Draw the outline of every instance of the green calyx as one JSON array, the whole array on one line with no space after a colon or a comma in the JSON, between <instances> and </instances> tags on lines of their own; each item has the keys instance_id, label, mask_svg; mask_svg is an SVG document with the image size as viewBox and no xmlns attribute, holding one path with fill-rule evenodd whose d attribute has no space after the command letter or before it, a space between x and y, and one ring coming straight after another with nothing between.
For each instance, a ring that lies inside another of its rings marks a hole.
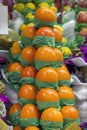
<instances>
[{"instance_id":1,"label":"green calyx","mask_svg":"<svg viewBox=\"0 0 87 130\"><path fill-rule=\"evenodd\" d=\"M62 65L62 61L43 61L35 59L35 68L38 70L42 69L41 68L49 66L55 68L63 66Z\"/></svg>"},{"instance_id":2,"label":"green calyx","mask_svg":"<svg viewBox=\"0 0 87 130\"><path fill-rule=\"evenodd\" d=\"M24 15L26 17L27 14L30 13L34 14L35 10L33 10L29 8L25 7L23 11L22 10L22 15Z\"/></svg>"},{"instance_id":3,"label":"green calyx","mask_svg":"<svg viewBox=\"0 0 87 130\"><path fill-rule=\"evenodd\" d=\"M24 23L24 24L28 25L27 24L35 22L34 21L34 19L32 18L25 18Z\"/></svg>"},{"instance_id":4,"label":"green calyx","mask_svg":"<svg viewBox=\"0 0 87 130\"><path fill-rule=\"evenodd\" d=\"M35 85L35 77L24 77L26 78L21 78L19 82L20 86L25 85L23 84L28 84Z\"/></svg>"},{"instance_id":5,"label":"green calyx","mask_svg":"<svg viewBox=\"0 0 87 130\"><path fill-rule=\"evenodd\" d=\"M20 45L22 49L28 46L33 46L32 41L33 43L33 39L32 38L28 38L22 35L21 36L21 41Z\"/></svg>"},{"instance_id":6,"label":"green calyx","mask_svg":"<svg viewBox=\"0 0 87 130\"><path fill-rule=\"evenodd\" d=\"M34 19L34 23L37 29L38 28L45 26L52 27L56 24L57 24L57 21L53 22L50 22L42 21L35 17Z\"/></svg>"},{"instance_id":7,"label":"green calyx","mask_svg":"<svg viewBox=\"0 0 87 130\"><path fill-rule=\"evenodd\" d=\"M37 105L39 110L44 110L51 107L56 107L57 109L60 105L60 101L59 100L55 102L43 102L37 101Z\"/></svg>"},{"instance_id":8,"label":"green calyx","mask_svg":"<svg viewBox=\"0 0 87 130\"><path fill-rule=\"evenodd\" d=\"M20 123L19 118L20 111L19 111L17 112L16 112L9 116L11 122L13 126L15 126L19 125L19 121Z\"/></svg>"},{"instance_id":9,"label":"green calyx","mask_svg":"<svg viewBox=\"0 0 87 130\"><path fill-rule=\"evenodd\" d=\"M20 126L22 127L35 126L39 126L39 119L37 118L20 118Z\"/></svg>"},{"instance_id":10,"label":"green calyx","mask_svg":"<svg viewBox=\"0 0 87 130\"><path fill-rule=\"evenodd\" d=\"M58 87L65 86L70 86L70 80L59 80L58 85L60 86Z\"/></svg>"},{"instance_id":11,"label":"green calyx","mask_svg":"<svg viewBox=\"0 0 87 130\"><path fill-rule=\"evenodd\" d=\"M62 130L63 126L63 122L54 122L42 120L40 120L40 124L43 130L58 130L60 127Z\"/></svg>"},{"instance_id":12,"label":"green calyx","mask_svg":"<svg viewBox=\"0 0 87 130\"><path fill-rule=\"evenodd\" d=\"M19 97L18 102L21 106L23 106L27 104L36 104L36 100L34 99L21 98L20 99Z\"/></svg>"},{"instance_id":13,"label":"green calyx","mask_svg":"<svg viewBox=\"0 0 87 130\"><path fill-rule=\"evenodd\" d=\"M60 105L63 107L64 106L71 105L75 105L75 99L62 99L61 97L60 101Z\"/></svg>"},{"instance_id":14,"label":"green calyx","mask_svg":"<svg viewBox=\"0 0 87 130\"><path fill-rule=\"evenodd\" d=\"M26 67L27 66L34 66L34 62L29 62L23 59L21 55L18 57L19 62L20 61L22 65Z\"/></svg>"},{"instance_id":15,"label":"green calyx","mask_svg":"<svg viewBox=\"0 0 87 130\"><path fill-rule=\"evenodd\" d=\"M42 46L48 46L55 47L55 38L54 37L42 36L35 36L33 42L33 47L34 45L37 49L38 48Z\"/></svg>"},{"instance_id":16,"label":"green calyx","mask_svg":"<svg viewBox=\"0 0 87 130\"><path fill-rule=\"evenodd\" d=\"M36 86L39 90L43 88L52 88L57 90L59 88L58 83L59 82L46 82L35 79L35 84Z\"/></svg>"},{"instance_id":17,"label":"green calyx","mask_svg":"<svg viewBox=\"0 0 87 130\"><path fill-rule=\"evenodd\" d=\"M16 72L8 72L7 71L6 76L10 83L11 82L13 84L18 83L20 79L20 74L22 74L18 71Z\"/></svg>"}]
</instances>

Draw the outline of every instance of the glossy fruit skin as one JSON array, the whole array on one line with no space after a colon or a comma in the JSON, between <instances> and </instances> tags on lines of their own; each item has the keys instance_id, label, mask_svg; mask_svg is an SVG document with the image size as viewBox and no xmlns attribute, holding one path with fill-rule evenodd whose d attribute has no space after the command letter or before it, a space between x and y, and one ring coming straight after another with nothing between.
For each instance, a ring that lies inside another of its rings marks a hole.
<instances>
[{"instance_id":1,"label":"glossy fruit skin","mask_svg":"<svg viewBox=\"0 0 87 130\"><path fill-rule=\"evenodd\" d=\"M39 47L36 52L35 55L35 59L43 61L57 61L57 57L55 52L53 48L48 46L42 46L44 47Z\"/></svg>"},{"instance_id":2,"label":"glossy fruit skin","mask_svg":"<svg viewBox=\"0 0 87 130\"><path fill-rule=\"evenodd\" d=\"M23 65L22 64L18 62L13 62L15 63L10 63L8 66L8 72L17 72L17 71L21 72L23 69Z\"/></svg>"},{"instance_id":3,"label":"glossy fruit skin","mask_svg":"<svg viewBox=\"0 0 87 130\"><path fill-rule=\"evenodd\" d=\"M19 126L15 126L14 125L13 130L21 130L23 129Z\"/></svg>"},{"instance_id":4,"label":"glossy fruit skin","mask_svg":"<svg viewBox=\"0 0 87 130\"><path fill-rule=\"evenodd\" d=\"M33 26L29 25L27 25L22 31L22 35L26 37L26 38L30 38L33 39L35 35L36 31L36 27L35 29L34 24Z\"/></svg>"},{"instance_id":5,"label":"glossy fruit skin","mask_svg":"<svg viewBox=\"0 0 87 130\"><path fill-rule=\"evenodd\" d=\"M57 68L58 70L58 68L61 69L63 68L64 69L68 71L67 67L65 66L67 65L62 64L62 66Z\"/></svg>"},{"instance_id":6,"label":"glossy fruit skin","mask_svg":"<svg viewBox=\"0 0 87 130\"><path fill-rule=\"evenodd\" d=\"M40 130L38 127L34 126L30 126L24 129L25 130Z\"/></svg>"},{"instance_id":7,"label":"glossy fruit skin","mask_svg":"<svg viewBox=\"0 0 87 130\"><path fill-rule=\"evenodd\" d=\"M54 48L55 53L56 51L57 60L62 61L63 61L64 57L63 58L63 54L61 50L57 48Z\"/></svg>"},{"instance_id":8,"label":"glossy fruit skin","mask_svg":"<svg viewBox=\"0 0 87 130\"><path fill-rule=\"evenodd\" d=\"M45 110L44 110L41 115L41 120L55 122L63 122L63 116L61 112L56 108L49 108Z\"/></svg>"},{"instance_id":9,"label":"glossy fruit skin","mask_svg":"<svg viewBox=\"0 0 87 130\"><path fill-rule=\"evenodd\" d=\"M40 116L40 114L37 108L34 104L29 104L25 105L22 109L20 113L20 118L39 118Z\"/></svg>"},{"instance_id":10,"label":"glossy fruit skin","mask_svg":"<svg viewBox=\"0 0 87 130\"><path fill-rule=\"evenodd\" d=\"M62 107L61 111L63 115L64 118L69 118L74 119L79 118L79 114L77 109L73 106L65 106L63 107Z\"/></svg>"},{"instance_id":11,"label":"glossy fruit skin","mask_svg":"<svg viewBox=\"0 0 87 130\"><path fill-rule=\"evenodd\" d=\"M80 23L87 23L87 12L83 11L80 11L77 16L77 22Z\"/></svg>"},{"instance_id":12,"label":"glossy fruit skin","mask_svg":"<svg viewBox=\"0 0 87 130\"><path fill-rule=\"evenodd\" d=\"M43 102L55 102L59 100L60 99L59 95L56 90L49 88L46 88L42 89L38 92L36 97L36 101Z\"/></svg>"},{"instance_id":13,"label":"glossy fruit skin","mask_svg":"<svg viewBox=\"0 0 87 130\"><path fill-rule=\"evenodd\" d=\"M26 47L22 50L21 55L21 56L25 61L29 62L33 62L32 63L34 62L34 58L36 50L33 46L28 46L30 47Z\"/></svg>"},{"instance_id":14,"label":"glossy fruit skin","mask_svg":"<svg viewBox=\"0 0 87 130\"><path fill-rule=\"evenodd\" d=\"M55 38L56 41L60 41L61 43L62 39L62 33L59 31L60 30L55 27L53 29L53 30Z\"/></svg>"},{"instance_id":15,"label":"glossy fruit skin","mask_svg":"<svg viewBox=\"0 0 87 130\"><path fill-rule=\"evenodd\" d=\"M56 22L57 20L57 18L53 10L49 7L41 7L38 9L37 10L35 13L35 17L42 21L49 22Z\"/></svg>"},{"instance_id":16,"label":"glossy fruit skin","mask_svg":"<svg viewBox=\"0 0 87 130\"><path fill-rule=\"evenodd\" d=\"M68 71L69 74L69 72L66 66L63 64L62 65L62 66L55 69L58 71L64 69L67 71Z\"/></svg>"},{"instance_id":17,"label":"glossy fruit skin","mask_svg":"<svg viewBox=\"0 0 87 130\"><path fill-rule=\"evenodd\" d=\"M9 114L10 115L11 115L21 110L21 108L20 104L16 103L14 104L10 107Z\"/></svg>"},{"instance_id":18,"label":"glossy fruit skin","mask_svg":"<svg viewBox=\"0 0 87 130\"><path fill-rule=\"evenodd\" d=\"M65 86L61 86L58 91L59 94L61 99L75 99L75 96L73 90L69 87Z\"/></svg>"},{"instance_id":19,"label":"glossy fruit skin","mask_svg":"<svg viewBox=\"0 0 87 130\"><path fill-rule=\"evenodd\" d=\"M87 34L87 28L82 28L79 33L80 36L86 36Z\"/></svg>"},{"instance_id":20,"label":"glossy fruit skin","mask_svg":"<svg viewBox=\"0 0 87 130\"><path fill-rule=\"evenodd\" d=\"M38 71L34 68L36 67L30 66L28 66L24 68L21 73L21 78L28 77L35 77L37 72Z\"/></svg>"},{"instance_id":21,"label":"glossy fruit skin","mask_svg":"<svg viewBox=\"0 0 87 130\"><path fill-rule=\"evenodd\" d=\"M48 82L57 82L59 78L58 75L58 74L54 68L50 67L45 67L41 69L40 69L37 74L36 77L36 79L41 81Z\"/></svg>"},{"instance_id":22,"label":"glossy fruit skin","mask_svg":"<svg viewBox=\"0 0 87 130\"><path fill-rule=\"evenodd\" d=\"M24 85L20 88L20 89L18 93L18 97L21 98L34 99L36 98L37 90L36 92L36 87L32 85L26 84Z\"/></svg>"},{"instance_id":23,"label":"glossy fruit skin","mask_svg":"<svg viewBox=\"0 0 87 130\"><path fill-rule=\"evenodd\" d=\"M64 68L60 69L62 68L59 69L58 67L56 70L59 76L59 80L70 80L70 75L69 71L68 71Z\"/></svg>"},{"instance_id":24,"label":"glossy fruit skin","mask_svg":"<svg viewBox=\"0 0 87 130\"><path fill-rule=\"evenodd\" d=\"M12 55L16 54L20 54L21 53L21 49L18 43L18 41L17 41L15 42L14 42L11 48L11 53Z\"/></svg>"},{"instance_id":25,"label":"glossy fruit skin","mask_svg":"<svg viewBox=\"0 0 87 130\"><path fill-rule=\"evenodd\" d=\"M47 27L42 27L37 30L35 35L38 36L43 36L54 37L54 33L52 29L53 28Z\"/></svg>"}]
</instances>

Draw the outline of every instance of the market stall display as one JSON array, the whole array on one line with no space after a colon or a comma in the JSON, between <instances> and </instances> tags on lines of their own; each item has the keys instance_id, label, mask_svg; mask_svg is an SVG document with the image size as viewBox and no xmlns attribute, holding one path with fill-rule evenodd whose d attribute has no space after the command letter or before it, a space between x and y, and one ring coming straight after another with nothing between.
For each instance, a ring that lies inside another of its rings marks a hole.
<instances>
[{"instance_id":1,"label":"market stall display","mask_svg":"<svg viewBox=\"0 0 87 130\"><path fill-rule=\"evenodd\" d=\"M31 130L36 129L46 130L67 129L75 123L77 129L80 129L79 124L80 126L80 118L79 113L75 106L75 95L73 89L71 89L70 84L71 75L68 69L64 64L64 60L71 56L74 49L71 50L70 45L71 44L65 45L69 42L64 38L64 33L63 29L60 24L57 23L57 10L52 0L45 1L41 3L41 1L29 1L25 3L21 0L21 2L16 3L13 8L25 18L27 22L25 22L21 25L19 30L20 36L20 40L16 40L10 49L9 54L8 62L1 71L4 79L8 84L9 90L14 90L13 95L10 95L10 100L12 104L9 110L9 115L11 123L15 129ZM12 100L11 98L16 96L16 100ZM29 10L32 14L27 14ZM46 12L43 17L43 11Z\"/></svg>"}]
</instances>

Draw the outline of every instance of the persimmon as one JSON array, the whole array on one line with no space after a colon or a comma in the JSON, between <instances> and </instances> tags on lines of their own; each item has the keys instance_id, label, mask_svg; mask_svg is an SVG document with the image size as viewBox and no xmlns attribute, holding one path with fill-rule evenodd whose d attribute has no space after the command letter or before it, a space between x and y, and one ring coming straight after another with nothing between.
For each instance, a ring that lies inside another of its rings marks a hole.
<instances>
[{"instance_id":1,"label":"persimmon","mask_svg":"<svg viewBox=\"0 0 87 130\"><path fill-rule=\"evenodd\" d=\"M39 47L36 52L35 54L35 58L36 60L45 61L57 61L57 56L55 51L52 47L46 46L41 46L43 47Z\"/></svg>"},{"instance_id":2,"label":"persimmon","mask_svg":"<svg viewBox=\"0 0 87 130\"><path fill-rule=\"evenodd\" d=\"M9 63L8 66L8 72L17 72L17 71L21 72L23 69L23 65L19 62L12 62L14 63Z\"/></svg>"},{"instance_id":3,"label":"persimmon","mask_svg":"<svg viewBox=\"0 0 87 130\"><path fill-rule=\"evenodd\" d=\"M35 99L36 98L37 90L36 92L36 87L32 85L26 84L22 86L21 87L18 93L18 97L21 98L31 99Z\"/></svg>"},{"instance_id":4,"label":"persimmon","mask_svg":"<svg viewBox=\"0 0 87 130\"><path fill-rule=\"evenodd\" d=\"M35 67L32 66L28 66L24 68L21 73L21 78L28 77L35 77L37 73L37 69L36 71Z\"/></svg>"},{"instance_id":5,"label":"persimmon","mask_svg":"<svg viewBox=\"0 0 87 130\"><path fill-rule=\"evenodd\" d=\"M40 69L37 74L36 77L37 80L47 82L57 82L59 78L58 75L57 71L53 68L51 67L45 67L41 69Z\"/></svg>"},{"instance_id":6,"label":"persimmon","mask_svg":"<svg viewBox=\"0 0 87 130\"><path fill-rule=\"evenodd\" d=\"M61 42L62 40L62 36L63 38L61 31L59 31L59 28L58 30L55 26L53 29L53 30L55 38L55 40Z\"/></svg>"},{"instance_id":7,"label":"persimmon","mask_svg":"<svg viewBox=\"0 0 87 130\"><path fill-rule=\"evenodd\" d=\"M73 119L79 118L79 114L77 109L73 106L66 106L62 107L61 111L63 115L64 118Z\"/></svg>"},{"instance_id":8,"label":"persimmon","mask_svg":"<svg viewBox=\"0 0 87 130\"><path fill-rule=\"evenodd\" d=\"M41 120L53 122L63 122L63 116L61 112L59 112L61 111L56 108L47 108L49 109L44 110L41 115Z\"/></svg>"},{"instance_id":9,"label":"persimmon","mask_svg":"<svg viewBox=\"0 0 87 130\"><path fill-rule=\"evenodd\" d=\"M42 21L49 22L56 22L57 20L57 18L53 10L49 7L45 7L41 6L43 7L38 8L35 13L35 17Z\"/></svg>"},{"instance_id":10,"label":"persimmon","mask_svg":"<svg viewBox=\"0 0 87 130\"><path fill-rule=\"evenodd\" d=\"M70 75L69 70L68 72L65 68L61 68L60 66L60 70L58 67L56 70L59 76L59 80L70 80Z\"/></svg>"},{"instance_id":11,"label":"persimmon","mask_svg":"<svg viewBox=\"0 0 87 130\"><path fill-rule=\"evenodd\" d=\"M26 37L26 38L30 38L33 39L35 35L36 31L36 29L34 25L27 25L22 31L22 35Z\"/></svg>"},{"instance_id":12,"label":"persimmon","mask_svg":"<svg viewBox=\"0 0 87 130\"><path fill-rule=\"evenodd\" d=\"M34 126L30 126L24 129L25 130L40 130L38 127Z\"/></svg>"},{"instance_id":13,"label":"persimmon","mask_svg":"<svg viewBox=\"0 0 87 130\"><path fill-rule=\"evenodd\" d=\"M25 61L29 62L33 62L32 63L34 62L34 58L36 50L33 46L28 46L30 47L26 47L22 50L21 55L21 56Z\"/></svg>"},{"instance_id":14,"label":"persimmon","mask_svg":"<svg viewBox=\"0 0 87 130\"><path fill-rule=\"evenodd\" d=\"M69 87L65 86L61 86L58 91L59 94L61 99L75 99L75 96L73 90Z\"/></svg>"},{"instance_id":15,"label":"persimmon","mask_svg":"<svg viewBox=\"0 0 87 130\"><path fill-rule=\"evenodd\" d=\"M59 95L56 90L49 88L46 88L42 89L38 92L36 97L36 101L41 102L55 102L59 100L60 99Z\"/></svg>"},{"instance_id":16,"label":"persimmon","mask_svg":"<svg viewBox=\"0 0 87 130\"><path fill-rule=\"evenodd\" d=\"M56 53L57 59L58 61L62 61L63 63L64 56L63 58L63 54L61 50L57 48L54 48L54 50Z\"/></svg>"},{"instance_id":17,"label":"persimmon","mask_svg":"<svg viewBox=\"0 0 87 130\"><path fill-rule=\"evenodd\" d=\"M51 27L41 27L36 31L35 36L45 36L54 37L54 33Z\"/></svg>"},{"instance_id":18,"label":"persimmon","mask_svg":"<svg viewBox=\"0 0 87 130\"><path fill-rule=\"evenodd\" d=\"M68 69L65 64L62 64L62 66L57 68L57 70L59 69L63 69L62 68L67 70L68 72Z\"/></svg>"},{"instance_id":19,"label":"persimmon","mask_svg":"<svg viewBox=\"0 0 87 130\"><path fill-rule=\"evenodd\" d=\"M21 109L21 107L19 103L16 103L12 105L9 110L9 115L11 115L15 113L16 112L20 111Z\"/></svg>"},{"instance_id":20,"label":"persimmon","mask_svg":"<svg viewBox=\"0 0 87 130\"><path fill-rule=\"evenodd\" d=\"M36 106L37 105L32 104L28 104L26 105L22 108L22 109L20 113L20 118L39 118L40 116L40 114Z\"/></svg>"},{"instance_id":21,"label":"persimmon","mask_svg":"<svg viewBox=\"0 0 87 130\"><path fill-rule=\"evenodd\" d=\"M19 126L15 126L14 125L13 130L21 130L23 129Z\"/></svg>"},{"instance_id":22,"label":"persimmon","mask_svg":"<svg viewBox=\"0 0 87 130\"><path fill-rule=\"evenodd\" d=\"M11 48L11 53L12 55L16 54L20 54L21 53L21 49L17 40L16 42L14 42Z\"/></svg>"}]
</instances>

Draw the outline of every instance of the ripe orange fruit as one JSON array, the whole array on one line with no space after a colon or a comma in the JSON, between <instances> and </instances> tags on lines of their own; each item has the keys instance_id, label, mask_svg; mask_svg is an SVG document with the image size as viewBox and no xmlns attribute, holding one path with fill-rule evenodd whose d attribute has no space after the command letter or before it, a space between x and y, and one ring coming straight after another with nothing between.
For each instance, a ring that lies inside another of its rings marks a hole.
<instances>
[{"instance_id":1,"label":"ripe orange fruit","mask_svg":"<svg viewBox=\"0 0 87 130\"><path fill-rule=\"evenodd\" d=\"M66 86L63 86L59 88L58 92L60 96L61 99L75 99L75 96L72 89L71 88Z\"/></svg>"},{"instance_id":2,"label":"ripe orange fruit","mask_svg":"<svg viewBox=\"0 0 87 130\"><path fill-rule=\"evenodd\" d=\"M49 109L44 110L41 115L41 120L53 122L63 122L63 116L61 112L56 108L47 108Z\"/></svg>"},{"instance_id":3,"label":"ripe orange fruit","mask_svg":"<svg viewBox=\"0 0 87 130\"><path fill-rule=\"evenodd\" d=\"M63 115L64 118L68 118L71 119L69 118L74 119L79 118L79 114L77 109L73 106L65 106L63 107L62 107L61 111Z\"/></svg>"},{"instance_id":4,"label":"ripe orange fruit","mask_svg":"<svg viewBox=\"0 0 87 130\"><path fill-rule=\"evenodd\" d=\"M21 109L21 108L20 104L16 103L12 105L9 110L9 115L11 115L15 113L16 112L20 111Z\"/></svg>"},{"instance_id":5,"label":"ripe orange fruit","mask_svg":"<svg viewBox=\"0 0 87 130\"><path fill-rule=\"evenodd\" d=\"M16 42L14 42L11 48L11 53L12 55L16 54L20 54L21 53L21 49L17 40Z\"/></svg>"},{"instance_id":6,"label":"ripe orange fruit","mask_svg":"<svg viewBox=\"0 0 87 130\"><path fill-rule=\"evenodd\" d=\"M23 129L19 126L15 126L14 125L13 130L21 130Z\"/></svg>"},{"instance_id":7,"label":"ripe orange fruit","mask_svg":"<svg viewBox=\"0 0 87 130\"><path fill-rule=\"evenodd\" d=\"M42 61L57 61L57 57L55 52L53 48L48 46L41 46L43 47L39 47L36 52L35 55L35 59Z\"/></svg>"},{"instance_id":8,"label":"ripe orange fruit","mask_svg":"<svg viewBox=\"0 0 87 130\"><path fill-rule=\"evenodd\" d=\"M30 66L28 66L24 68L21 73L21 78L28 77L35 77L37 72L35 68L36 67Z\"/></svg>"},{"instance_id":9,"label":"ripe orange fruit","mask_svg":"<svg viewBox=\"0 0 87 130\"><path fill-rule=\"evenodd\" d=\"M21 56L25 61L30 62L34 62L34 58L36 50L33 46L28 46L30 47L26 47L22 50L21 55Z\"/></svg>"},{"instance_id":10,"label":"ripe orange fruit","mask_svg":"<svg viewBox=\"0 0 87 130\"><path fill-rule=\"evenodd\" d=\"M60 66L60 70L58 67L56 70L59 76L59 80L70 80L70 75L69 70L68 72L65 68L61 68Z\"/></svg>"},{"instance_id":11,"label":"ripe orange fruit","mask_svg":"<svg viewBox=\"0 0 87 130\"><path fill-rule=\"evenodd\" d=\"M22 64L18 62L16 62L8 64L8 72L14 72L19 71L20 73L23 69L23 65Z\"/></svg>"},{"instance_id":12,"label":"ripe orange fruit","mask_svg":"<svg viewBox=\"0 0 87 130\"><path fill-rule=\"evenodd\" d=\"M55 40L61 42L62 40L62 36L63 38L61 31L59 31L59 28L58 30L55 26L53 29L53 30L55 38Z\"/></svg>"},{"instance_id":13,"label":"ripe orange fruit","mask_svg":"<svg viewBox=\"0 0 87 130\"><path fill-rule=\"evenodd\" d=\"M53 28L47 27L40 27L36 32L36 34L34 35L39 36L45 36L54 37L54 33L52 29Z\"/></svg>"},{"instance_id":14,"label":"ripe orange fruit","mask_svg":"<svg viewBox=\"0 0 87 130\"><path fill-rule=\"evenodd\" d=\"M62 66L57 68L58 69L62 69L62 68L67 70L68 71L67 67L65 66L67 65L62 64Z\"/></svg>"},{"instance_id":15,"label":"ripe orange fruit","mask_svg":"<svg viewBox=\"0 0 87 130\"><path fill-rule=\"evenodd\" d=\"M57 20L57 18L53 10L49 7L41 7L37 9L35 13L35 17L42 21L49 22L56 22Z\"/></svg>"},{"instance_id":16,"label":"ripe orange fruit","mask_svg":"<svg viewBox=\"0 0 87 130\"><path fill-rule=\"evenodd\" d=\"M59 100L60 99L59 95L56 90L49 88L43 88L45 89L41 89L37 94L36 99L37 103L38 101L41 102L55 102Z\"/></svg>"},{"instance_id":17,"label":"ripe orange fruit","mask_svg":"<svg viewBox=\"0 0 87 130\"><path fill-rule=\"evenodd\" d=\"M64 56L63 58L63 54L61 50L57 48L54 48L54 50L56 53L57 59L58 61L62 61L63 63Z\"/></svg>"},{"instance_id":18,"label":"ripe orange fruit","mask_svg":"<svg viewBox=\"0 0 87 130\"><path fill-rule=\"evenodd\" d=\"M30 126L24 129L25 130L40 130L38 127L34 126Z\"/></svg>"},{"instance_id":19,"label":"ripe orange fruit","mask_svg":"<svg viewBox=\"0 0 87 130\"><path fill-rule=\"evenodd\" d=\"M32 85L26 84L24 85L20 88L20 89L18 93L18 97L21 98L31 99L35 99L36 98L37 90L36 92L36 87Z\"/></svg>"},{"instance_id":20,"label":"ripe orange fruit","mask_svg":"<svg viewBox=\"0 0 87 130\"><path fill-rule=\"evenodd\" d=\"M22 31L22 35L26 37L26 38L30 38L33 39L35 35L36 31L36 27L35 29L34 25L27 25Z\"/></svg>"},{"instance_id":21,"label":"ripe orange fruit","mask_svg":"<svg viewBox=\"0 0 87 130\"><path fill-rule=\"evenodd\" d=\"M45 67L41 69L40 69L37 74L36 77L36 79L41 81L48 82L57 82L59 78L58 75L57 71L53 68L51 67Z\"/></svg>"},{"instance_id":22,"label":"ripe orange fruit","mask_svg":"<svg viewBox=\"0 0 87 130\"><path fill-rule=\"evenodd\" d=\"M40 114L36 106L32 104L29 104L25 105L22 109L20 113L20 118L39 118L40 116Z\"/></svg>"}]
</instances>

